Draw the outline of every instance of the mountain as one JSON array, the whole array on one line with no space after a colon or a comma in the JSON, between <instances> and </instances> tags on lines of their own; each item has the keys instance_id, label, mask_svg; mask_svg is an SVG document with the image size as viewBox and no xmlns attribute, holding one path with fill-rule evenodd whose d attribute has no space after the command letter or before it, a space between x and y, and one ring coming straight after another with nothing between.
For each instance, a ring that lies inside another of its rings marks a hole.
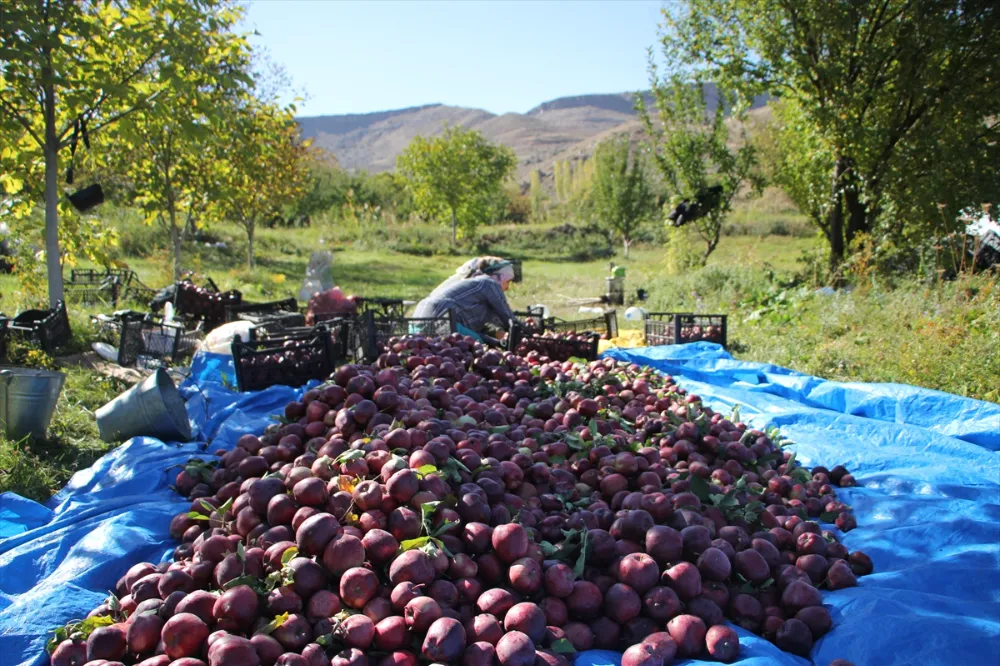
<instances>
[{"instance_id":1,"label":"mountain","mask_svg":"<svg viewBox=\"0 0 1000 666\"><path fill-rule=\"evenodd\" d=\"M373 113L304 117L297 118L305 138L314 138L314 143L333 154L344 168L374 173L393 170L397 156L418 135L437 135L448 125L458 125L478 130L489 140L507 145L514 150L519 159L518 178L524 182L533 168L548 174L555 159L577 159L589 156L598 141L620 132L642 133L633 106L633 93L583 95L559 98L541 104L524 113L493 114L484 110L437 104ZM706 100L710 109L714 109L717 98L714 87L706 87ZM764 97L754 103L755 108L767 104Z\"/></svg>"}]
</instances>

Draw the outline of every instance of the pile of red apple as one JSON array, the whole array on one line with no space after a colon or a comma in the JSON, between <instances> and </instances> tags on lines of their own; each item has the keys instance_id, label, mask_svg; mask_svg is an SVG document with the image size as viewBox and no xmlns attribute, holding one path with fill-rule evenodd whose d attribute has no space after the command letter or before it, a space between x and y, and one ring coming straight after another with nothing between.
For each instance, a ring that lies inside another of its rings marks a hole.
<instances>
[{"instance_id":1,"label":"pile of red apple","mask_svg":"<svg viewBox=\"0 0 1000 666\"><path fill-rule=\"evenodd\" d=\"M169 530L179 542L172 563L135 565L119 580L113 595L83 621L58 630L52 644L52 665L235 666L410 666L429 664L524 666L569 665L575 652L596 648L624 651L623 666L663 666L688 656L730 662L739 657L739 638L726 620L766 637L785 650L804 656L833 623L819 592L852 586L873 567L865 553L848 551L820 522L835 523L842 532L856 527L850 508L839 501L834 488L855 483L843 467L805 469L780 445L778 433L758 431L713 411L661 374L608 359L581 365L490 350L458 335L445 339L395 338L375 366L343 366L326 383L286 406L283 421L258 434L245 434L215 461L192 461L176 475L176 489L193 500L189 510L174 517Z\"/></svg>"},{"instance_id":2,"label":"pile of red apple","mask_svg":"<svg viewBox=\"0 0 1000 666\"><path fill-rule=\"evenodd\" d=\"M177 294L176 303L178 312L202 319L205 323L205 329L210 330L226 322L226 307L242 303L242 294L238 291L218 292L195 284L189 281L182 281L177 284Z\"/></svg>"},{"instance_id":3,"label":"pile of red apple","mask_svg":"<svg viewBox=\"0 0 1000 666\"><path fill-rule=\"evenodd\" d=\"M681 337L680 342L685 343L700 341L716 342L722 344L724 340L721 327L716 325L702 326L698 325L683 326L680 333Z\"/></svg>"}]
</instances>

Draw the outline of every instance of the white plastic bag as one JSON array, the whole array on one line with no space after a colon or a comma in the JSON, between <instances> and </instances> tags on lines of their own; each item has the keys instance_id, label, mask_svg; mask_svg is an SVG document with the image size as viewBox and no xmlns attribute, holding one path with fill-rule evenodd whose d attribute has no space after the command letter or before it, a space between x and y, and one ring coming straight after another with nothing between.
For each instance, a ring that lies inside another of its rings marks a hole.
<instances>
[{"instance_id":1,"label":"white plastic bag","mask_svg":"<svg viewBox=\"0 0 1000 666\"><path fill-rule=\"evenodd\" d=\"M249 331L253 324L247 321L236 321L225 324L214 329L209 333L201 344L201 350L211 353L230 355L232 354L231 347L234 337L239 336L243 342L249 341Z\"/></svg>"}]
</instances>

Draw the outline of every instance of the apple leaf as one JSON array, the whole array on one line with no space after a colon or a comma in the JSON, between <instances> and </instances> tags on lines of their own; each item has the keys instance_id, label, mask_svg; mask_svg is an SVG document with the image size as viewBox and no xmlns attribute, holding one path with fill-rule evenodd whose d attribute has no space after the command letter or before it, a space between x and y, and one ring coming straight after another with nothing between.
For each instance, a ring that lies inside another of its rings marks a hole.
<instances>
[{"instance_id":1,"label":"apple leaf","mask_svg":"<svg viewBox=\"0 0 1000 666\"><path fill-rule=\"evenodd\" d=\"M558 654L571 654L577 652L573 645L569 640L563 638L553 642L549 649Z\"/></svg>"},{"instance_id":2,"label":"apple leaf","mask_svg":"<svg viewBox=\"0 0 1000 666\"><path fill-rule=\"evenodd\" d=\"M270 635L275 630L281 627L289 617L289 613L287 612L277 616L268 624L257 631L254 635Z\"/></svg>"}]
</instances>

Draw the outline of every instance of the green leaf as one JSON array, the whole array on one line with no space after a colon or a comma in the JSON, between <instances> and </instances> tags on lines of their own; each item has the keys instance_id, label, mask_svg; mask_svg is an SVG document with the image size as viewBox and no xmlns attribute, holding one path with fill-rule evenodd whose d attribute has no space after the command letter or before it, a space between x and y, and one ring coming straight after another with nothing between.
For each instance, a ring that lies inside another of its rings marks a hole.
<instances>
[{"instance_id":1,"label":"green leaf","mask_svg":"<svg viewBox=\"0 0 1000 666\"><path fill-rule=\"evenodd\" d=\"M318 645L325 648L333 644L333 634L325 634L316 638L315 641Z\"/></svg>"},{"instance_id":2,"label":"green leaf","mask_svg":"<svg viewBox=\"0 0 1000 666\"><path fill-rule=\"evenodd\" d=\"M708 502L711 489L710 484L701 477L697 475L689 475L689 489L694 494L703 502Z\"/></svg>"},{"instance_id":3,"label":"green leaf","mask_svg":"<svg viewBox=\"0 0 1000 666\"><path fill-rule=\"evenodd\" d=\"M584 528L582 532L582 543L579 555L573 570L575 575L578 579L582 579L586 562L588 539L588 531Z\"/></svg>"},{"instance_id":4,"label":"green leaf","mask_svg":"<svg viewBox=\"0 0 1000 666\"><path fill-rule=\"evenodd\" d=\"M506 425L504 426L500 426L492 427L488 429L488 434L503 434L507 432L511 429L512 426Z\"/></svg>"},{"instance_id":5,"label":"green leaf","mask_svg":"<svg viewBox=\"0 0 1000 666\"><path fill-rule=\"evenodd\" d=\"M289 613L287 612L277 616L267 625L258 630L254 635L270 635L275 630L281 627L286 622L289 617Z\"/></svg>"},{"instance_id":6,"label":"green leaf","mask_svg":"<svg viewBox=\"0 0 1000 666\"><path fill-rule=\"evenodd\" d=\"M352 450L346 451L341 454L334 460L334 464L342 464L365 457L365 452L360 449L354 449Z\"/></svg>"},{"instance_id":7,"label":"green leaf","mask_svg":"<svg viewBox=\"0 0 1000 666\"><path fill-rule=\"evenodd\" d=\"M245 549L242 541L237 543L237 555L240 561L245 565L246 561Z\"/></svg>"},{"instance_id":8,"label":"green leaf","mask_svg":"<svg viewBox=\"0 0 1000 666\"><path fill-rule=\"evenodd\" d=\"M822 522L829 523L834 523L839 515L839 512L824 512L820 514L819 518Z\"/></svg>"},{"instance_id":9,"label":"green leaf","mask_svg":"<svg viewBox=\"0 0 1000 666\"><path fill-rule=\"evenodd\" d=\"M199 504L210 514L217 511L216 507L215 507L209 503L204 499L199 499ZM221 510L220 513L221 516Z\"/></svg>"},{"instance_id":10,"label":"green leaf","mask_svg":"<svg viewBox=\"0 0 1000 666\"><path fill-rule=\"evenodd\" d=\"M539 545L542 551L545 556L549 556L557 554L559 550L556 546L551 543L547 541L542 541Z\"/></svg>"},{"instance_id":11,"label":"green leaf","mask_svg":"<svg viewBox=\"0 0 1000 666\"><path fill-rule=\"evenodd\" d=\"M281 559L281 563L283 567L294 558L298 555L299 551L296 546L292 546L283 552Z\"/></svg>"},{"instance_id":12,"label":"green leaf","mask_svg":"<svg viewBox=\"0 0 1000 666\"><path fill-rule=\"evenodd\" d=\"M457 521L446 521L433 530L430 534L431 537L436 537L445 532L453 526L460 523Z\"/></svg>"},{"instance_id":13,"label":"green leaf","mask_svg":"<svg viewBox=\"0 0 1000 666\"><path fill-rule=\"evenodd\" d=\"M210 520L209 516L206 516L195 511L189 511L186 515L187 517L195 520L199 520L208 521Z\"/></svg>"},{"instance_id":14,"label":"green leaf","mask_svg":"<svg viewBox=\"0 0 1000 666\"><path fill-rule=\"evenodd\" d=\"M585 365L589 362L585 359L580 357L570 357L567 359L570 363L577 364L581 364Z\"/></svg>"},{"instance_id":15,"label":"green leaf","mask_svg":"<svg viewBox=\"0 0 1000 666\"><path fill-rule=\"evenodd\" d=\"M405 540L400 543L400 551L403 552L425 546L430 542L431 537L427 536L422 536L414 539Z\"/></svg>"},{"instance_id":16,"label":"green leaf","mask_svg":"<svg viewBox=\"0 0 1000 666\"><path fill-rule=\"evenodd\" d=\"M567 639L563 638L553 642L549 649L558 654L572 654L576 652L576 650L571 642Z\"/></svg>"},{"instance_id":17,"label":"green leaf","mask_svg":"<svg viewBox=\"0 0 1000 666\"><path fill-rule=\"evenodd\" d=\"M245 585L255 589L259 586L260 580L252 575L245 575L233 579L224 584L222 588L224 590L229 590L238 586Z\"/></svg>"},{"instance_id":18,"label":"green leaf","mask_svg":"<svg viewBox=\"0 0 1000 666\"><path fill-rule=\"evenodd\" d=\"M592 418L588 424L588 428L592 436L597 437L599 434L598 425L596 419Z\"/></svg>"},{"instance_id":19,"label":"green leaf","mask_svg":"<svg viewBox=\"0 0 1000 666\"><path fill-rule=\"evenodd\" d=\"M438 468L436 466L428 464L429 465L424 465L418 468L414 471L420 478L438 472Z\"/></svg>"}]
</instances>

